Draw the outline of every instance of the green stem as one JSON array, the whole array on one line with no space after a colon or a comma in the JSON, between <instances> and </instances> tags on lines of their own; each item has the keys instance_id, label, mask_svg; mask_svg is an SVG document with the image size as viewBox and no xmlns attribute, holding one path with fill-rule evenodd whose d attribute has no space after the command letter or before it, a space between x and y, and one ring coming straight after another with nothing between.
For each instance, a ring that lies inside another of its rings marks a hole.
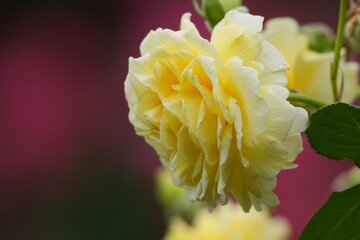
<instances>
[{"instance_id":1,"label":"green stem","mask_svg":"<svg viewBox=\"0 0 360 240\"><path fill-rule=\"evenodd\" d=\"M347 4L347 0L341 0L340 3L340 7L338 24L336 40L335 45L334 56L331 68L331 81L333 96L334 102L335 102L339 101L338 97L337 82L337 77L342 46L343 44L343 39L345 23L346 12Z\"/></svg>"},{"instance_id":2,"label":"green stem","mask_svg":"<svg viewBox=\"0 0 360 240\"><path fill-rule=\"evenodd\" d=\"M203 18L206 19L206 16L203 10L201 9L199 5L198 0L192 0L192 3L196 12Z\"/></svg>"},{"instance_id":3,"label":"green stem","mask_svg":"<svg viewBox=\"0 0 360 240\"><path fill-rule=\"evenodd\" d=\"M288 101L295 102L299 102L307 104L313 106L313 107L318 108L328 105L328 103L318 100L306 95L295 93L290 93L288 98L287 99Z\"/></svg>"},{"instance_id":4,"label":"green stem","mask_svg":"<svg viewBox=\"0 0 360 240\"><path fill-rule=\"evenodd\" d=\"M359 99L360 97L360 87L358 87L356 93L356 95Z\"/></svg>"}]
</instances>

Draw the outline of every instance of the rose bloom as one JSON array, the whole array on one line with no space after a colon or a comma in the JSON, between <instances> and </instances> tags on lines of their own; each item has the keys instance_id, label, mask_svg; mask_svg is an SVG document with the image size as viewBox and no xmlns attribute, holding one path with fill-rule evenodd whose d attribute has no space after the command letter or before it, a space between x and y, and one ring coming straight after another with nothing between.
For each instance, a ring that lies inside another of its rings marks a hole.
<instances>
[{"instance_id":1,"label":"rose bloom","mask_svg":"<svg viewBox=\"0 0 360 240\"><path fill-rule=\"evenodd\" d=\"M180 218L174 218L171 223L169 229L164 238L164 240L239 240L284 240L289 239L291 232L290 224L286 219L279 217L271 217L268 211L259 212L252 210L248 213L244 213L239 206L232 204L227 205L217 209L211 214L206 211L206 209L201 209L194 218L192 226L190 225Z\"/></svg>"},{"instance_id":2,"label":"rose bloom","mask_svg":"<svg viewBox=\"0 0 360 240\"><path fill-rule=\"evenodd\" d=\"M295 19L287 17L283 18L275 18L268 21L263 36L272 44L279 49L286 59L290 66L290 70L287 72L288 78L288 89L298 91L304 94L329 103L333 103L333 97L330 80L331 63L334 53L332 52L318 53L308 48L308 41L304 33L300 32L299 25ZM338 81L338 89L340 88L342 76L344 76L344 89L341 101L349 103L354 101L356 97L356 91L358 84L358 74L359 66L357 62L345 62L345 51L343 51L342 57L339 70Z\"/></svg>"},{"instance_id":3,"label":"rose bloom","mask_svg":"<svg viewBox=\"0 0 360 240\"><path fill-rule=\"evenodd\" d=\"M125 91L130 110L129 119L134 126L137 134L144 137L147 143L156 150L164 166L171 174L172 179L175 184L187 190L187 195L190 200L205 200L210 210L216 206L217 200L223 205L227 203L230 192L247 212L253 204L257 210L261 210L261 204L278 205L277 196L272 192L276 184L276 177L281 169L294 167L293 161L302 149L302 145L300 133L306 128L308 120L305 109L294 107L286 100L288 96L286 72L287 64L281 53L261 36L263 17L231 11L214 28L210 41L203 39L190 19L190 14L184 14L181 21L181 30L158 29L149 33L140 45L141 57L129 59L129 71L125 83Z\"/></svg>"}]
</instances>

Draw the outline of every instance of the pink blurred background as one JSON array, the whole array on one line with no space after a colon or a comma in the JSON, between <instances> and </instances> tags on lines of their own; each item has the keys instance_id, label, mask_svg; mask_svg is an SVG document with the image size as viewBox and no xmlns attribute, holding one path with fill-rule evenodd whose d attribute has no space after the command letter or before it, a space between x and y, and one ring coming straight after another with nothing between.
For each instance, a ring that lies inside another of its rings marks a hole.
<instances>
[{"instance_id":1,"label":"pink blurred background","mask_svg":"<svg viewBox=\"0 0 360 240\"><path fill-rule=\"evenodd\" d=\"M0 239L160 239L165 230L162 214L154 199L153 171L160 163L154 151L146 145L143 139L136 136L127 118L128 108L124 96L123 83L126 77L129 56L139 57L139 44L149 30L159 27L178 29L180 16L185 12L194 12L190 0L86 1L13 1L4 1L0 14L0 133ZM295 240L311 216L326 200L330 193L331 182L337 174L352 165L349 161L336 162L319 156L312 151L305 139L304 151L297 160L299 166L296 170L283 171L279 177L276 192L279 196L281 203L276 212L288 218L293 226ZM244 1L253 14L263 15L267 19L278 16L293 16L303 23L323 21L335 28L337 20L338 1L314 0L295 1L281 0L265 1L258 0ZM205 36L209 36L201 19L195 13L192 18Z\"/></svg>"}]
</instances>

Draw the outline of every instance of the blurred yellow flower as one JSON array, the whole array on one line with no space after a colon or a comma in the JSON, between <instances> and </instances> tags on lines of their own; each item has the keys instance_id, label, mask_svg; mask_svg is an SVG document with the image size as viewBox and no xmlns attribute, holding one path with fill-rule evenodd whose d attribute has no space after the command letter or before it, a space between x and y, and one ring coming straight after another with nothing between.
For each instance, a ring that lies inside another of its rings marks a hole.
<instances>
[{"instance_id":1,"label":"blurred yellow flower","mask_svg":"<svg viewBox=\"0 0 360 240\"><path fill-rule=\"evenodd\" d=\"M287 64L281 53L261 36L263 17L230 11L220 23L215 26L210 42L200 36L195 26L190 20L190 14L184 14L181 21L181 30L158 29L149 33L140 45L141 57L129 59L129 71L125 83L125 91L130 110L129 119L134 126L137 134L145 137L146 142L156 150L165 168L170 171L173 182L187 190L187 195L190 200L201 200L206 201L210 210L216 206L217 199L222 205L227 203L230 192L247 212L253 204L260 211L261 204L278 205L278 199L272 191L275 187L277 174L284 168L294 167L293 161L302 149L302 145L300 133L306 128L308 120L306 110L292 106L287 100L288 95L286 73Z\"/></svg>"},{"instance_id":2,"label":"blurred yellow flower","mask_svg":"<svg viewBox=\"0 0 360 240\"><path fill-rule=\"evenodd\" d=\"M298 22L292 18L287 17L283 18L275 18L268 21L263 35L269 42L279 49L286 59L290 66L290 70L287 72L288 78L288 89L299 91L304 94L329 103L333 101L332 91L330 81L330 70L331 60L333 56L333 52L319 53L309 49L308 41L304 33L300 31ZM343 72L344 80L344 91L342 97L343 102L351 103L356 97L356 91L358 84L358 73L359 67L358 63L352 62L345 62L345 52L343 52L338 79L338 84L340 88L340 85Z\"/></svg>"},{"instance_id":3,"label":"blurred yellow flower","mask_svg":"<svg viewBox=\"0 0 360 240\"><path fill-rule=\"evenodd\" d=\"M334 179L332 186L333 191L337 191L340 192L348 189L358 184L360 184L360 170L356 165L348 170L341 173Z\"/></svg>"},{"instance_id":4,"label":"blurred yellow flower","mask_svg":"<svg viewBox=\"0 0 360 240\"><path fill-rule=\"evenodd\" d=\"M210 213L203 209L198 212L193 221L192 226L179 218L174 218L163 240L284 240L289 239L291 232L290 224L286 219L279 217L271 217L268 211L257 212L253 210L245 214L239 206L232 204L227 205L219 208Z\"/></svg>"}]
</instances>

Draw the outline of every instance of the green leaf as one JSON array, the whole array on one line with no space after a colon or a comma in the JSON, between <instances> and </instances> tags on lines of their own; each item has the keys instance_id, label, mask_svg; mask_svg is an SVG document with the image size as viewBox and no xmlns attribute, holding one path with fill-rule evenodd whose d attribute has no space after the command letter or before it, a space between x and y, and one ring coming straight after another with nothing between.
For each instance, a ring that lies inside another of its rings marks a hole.
<instances>
[{"instance_id":1,"label":"green leaf","mask_svg":"<svg viewBox=\"0 0 360 240\"><path fill-rule=\"evenodd\" d=\"M360 235L360 184L343 192L336 192L332 194L327 202L313 217L305 228L299 240L333 240L337 240L341 239L348 240L354 240L359 239Z\"/></svg>"},{"instance_id":2,"label":"green leaf","mask_svg":"<svg viewBox=\"0 0 360 240\"><path fill-rule=\"evenodd\" d=\"M318 153L329 158L339 160L345 158L352 159L356 165L360 167L360 107L339 102L318 109L310 118L311 123L306 132L310 143L313 149Z\"/></svg>"}]
</instances>

